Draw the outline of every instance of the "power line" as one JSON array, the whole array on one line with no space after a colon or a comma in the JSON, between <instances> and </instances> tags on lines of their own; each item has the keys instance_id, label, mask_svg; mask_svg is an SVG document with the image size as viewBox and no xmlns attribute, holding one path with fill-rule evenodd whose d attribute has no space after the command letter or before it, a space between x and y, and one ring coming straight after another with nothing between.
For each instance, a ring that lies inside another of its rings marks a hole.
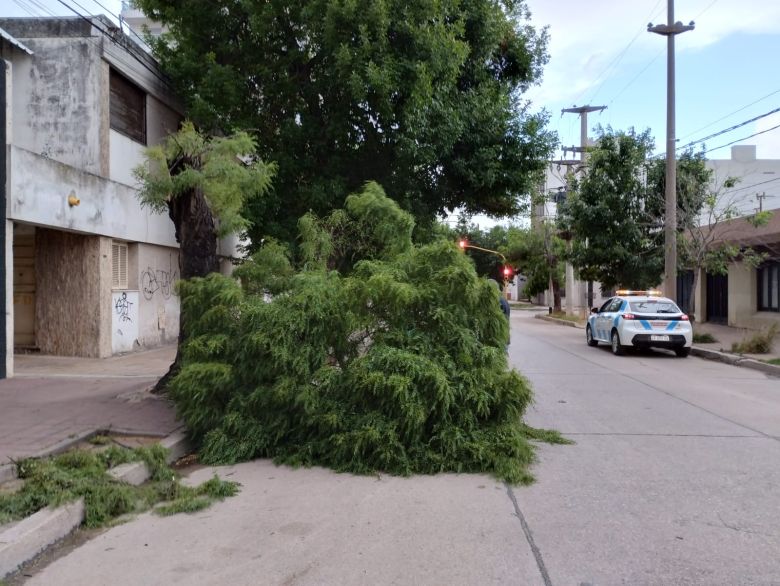
<instances>
[{"instance_id":1,"label":"power line","mask_svg":"<svg viewBox=\"0 0 780 586\"><path fill-rule=\"evenodd\" d=\"M153 68L148 65L144 60L132 50L133 45L123 46L119 44L112 34L97 24L96 20L88 17L79 12L63 0L56 0L61 4L67 8L79 17L101 32L111 43L123 50L152 74L165 85L170 86L169 81ZM118 59L126 65L128 63L120 59Z\"/></svg>"},{"instance_id":2,"label":"power line","mask_svg":"<svg viewBox=\"0 0 780 586\"><path fill-rule=\"evenodd\" d=\"M623 49L596 78L596 83L606 74L617 66L633 44L646 29L644 23L635 35ZM655 13L662 0L658 0L649 13L645 21L654 20ZM605 78L598 87L587 102L591 102L601 90L608 78ZM587 91L587 88L579 95L575 101L575 103L579 101Z\"/></svg>"},{"instance_id":3,"label":"power line","mask_svg":"<svg viewBox=\"0 0 780 586\"><path fill-rule=\"evenodd\" d=\"M701 16L714 6L719 0L713 0L710 4L697 15L694 18L694 20L698 20Z\"/></svg>"},{"instance_id":4,"label":"power line","mask_svg":"<svg viewBox=\"0 0 780 586\"><path fill-rule=\"evenodd\" d=\"M685 145L676 147L677 150L683 149L727 133L751 123L776 113L780 111L780 106L770 111L722 130L699 139L690 142Z\"/></svg>"},{"instance_id":5,"label":"power line","mask_svg":"<svg viewBox=\"0 0 780 586\"><path fill-rule=\"evenodd\" d=\"M660 56L664 53L666 49L662 48L655 56L652 60L629 81L615 96L609 103L608 105L612 105L617 98L624 92L651 66L657 61Z\"/></svg>"},{"instance_id":6,"label":"power line","mask_svg":"<svg viewBox=\"0 0 780 586\"><path fill-rule=\"evenodd\" d=\"M741 191L762 185L778 181L780 181L780 176L772 179L760 182L745 186L732 189L724 192L724 194L734 193L740 191Z\"/></svg>"},{"instance_id":7,"label":"power line","mask_svg":"<svg viewBox=\"0 0 780 586\"><path fill-rule=\"evenodd\" d=\"M750 135L722 145L703 151L705 154L709 152L730 146L737 143L754 137L780 128L780 124L762 131L760 131Z\"/></svg>"},{"instance_id":8,"label":"power line","mask_svg":"<svg viewBox=\"0 0 780 586\"><path fill-rule=\"evenodd\" d=\"M686 135L681 138L686 138L690 136L694 135L701 131L710 127L725 119L750 107L778 93L780 93L780 89L778 89L726 115Z\"/></svg>"}]
</instances>

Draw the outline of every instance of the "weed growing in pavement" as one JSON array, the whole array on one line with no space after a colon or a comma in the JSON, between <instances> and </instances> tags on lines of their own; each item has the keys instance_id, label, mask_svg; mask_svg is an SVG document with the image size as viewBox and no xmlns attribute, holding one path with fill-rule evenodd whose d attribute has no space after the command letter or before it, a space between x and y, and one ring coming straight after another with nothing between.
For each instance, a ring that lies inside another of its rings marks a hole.
<instances>
[{"instance_id":1,"label":"weed growing in pavement","mask_svg":"<svg viewBox=\"0 0 780 586\"><path fill-rule=\"evenodd\" d=\"M700 334L694 333L693 338L693 343L717 343L718 341L712 334L708 333L702 333Z\"/></svg>"},{"instance_id":2,"label":"weed growing in pavement","mask_svg":"<svg viewBox=\"0 0 780 586\"><path fill-rule=\"evenodd\" d=\"M780 366L780 358L773 358L775 359L770 359L763 361L769 364Z\"/></svg>"},{"instance_id":3,"label":"weed growing in pavement","mask_svg":"<svg viewBox=\"0 0 780 586\"><path fill-rule=\"evenodd\" d=\"M100 451L75 450L43 459L26 459L17 463L18 477L26 481L21 490L12 494L0 495L0 523L21 519L49 506L57 506L83 498L85 503L85 527L97 527L106 525L122 515L140 513L164 502L168 508L160 514L170 514L205 508L216 500L221 500L238 492L238 483L219 480L215 477L198 487L192 488L181 485L174 472L166 463L166 450L160 445L132 449L112 445ZM109 469L120 464L143 461L150 470L151 480L142 486L133 486L117 480L108 474ZM199 498L199 508L195 509L190 503Z\"/></svg>"},{"instance_id":4,"label":"weed growing in pavement","mask_svg":"<svg viewBox=\"0 0 780 586\"><path fill-rule=\"evenodd\" d=\"M773 347L773 342L778 332L778 324L772 324L771 326L752 335L741 342L732 344L732 352L743 354L765 354L771 352Z\"/></svg>"}]
</instances>

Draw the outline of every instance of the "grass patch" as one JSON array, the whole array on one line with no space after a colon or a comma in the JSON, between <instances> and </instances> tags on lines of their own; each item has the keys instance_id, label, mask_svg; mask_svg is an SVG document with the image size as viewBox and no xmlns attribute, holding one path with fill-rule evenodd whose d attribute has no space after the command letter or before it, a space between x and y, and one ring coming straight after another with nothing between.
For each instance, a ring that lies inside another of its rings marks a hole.
<instances>
[{"instance_id":1,"label":"grass patch","mask_svg":"<svg viewBox=\"0 0 780 586\"><path fill-rule=\"evenodd\" d=\"M84 498L86 512L84 526L92 528L107 525L122 515L135 514L148 510L159 503L166 502L169 509L161 514L201 510L216 500L221 500L238 492L238 483L223 481L215 477L198 487L192 488L181 485L173 470L166 464L166 449L156 445L131 449L113 445L99 451L75 450L43 459L26 459L17 463L18 477L25 480L23 488L14 494L0 495L0 524L24 518L48 506L58 506ZM121 463L144 461L151 472L151 481L141 486L133 486L116 480L107 473L109 469ZM191 504L192 500L198 500L198 508Z\"/></svg>"},{"instance_id":2,"label":"grass patch","mask_svg":"<svg viewBox=\"0 0 780 586\"><path fill-rule=\"evenodd\" d=\"M694 333L693 338L693 343L717 343L718 341L712 334L708 333L702 333L700 334Z\"/></svg>"},{"instance_id":3,"label":"grass patch","mask_svg":"<svg viewBox=\"0 0 780 586\"><path fill-rule=\"evenodd\" d=\"M773 358L775 359L770 359L763 361L769 364L780 366L780 358Z\"/></svg>"},{"instance_id":4,"label":"grass patch","mask_svg":"<svg viewBox=\"0 0 780 586\"><path fill-rule=\"evenodd\" d=\"M747 337L741 342L732 344L732 352L743 354L766 354L772 351L774 339L778 332L778 324L772 324L771 326L756 333L751 336Z\"/></svg>"}]
</instances>

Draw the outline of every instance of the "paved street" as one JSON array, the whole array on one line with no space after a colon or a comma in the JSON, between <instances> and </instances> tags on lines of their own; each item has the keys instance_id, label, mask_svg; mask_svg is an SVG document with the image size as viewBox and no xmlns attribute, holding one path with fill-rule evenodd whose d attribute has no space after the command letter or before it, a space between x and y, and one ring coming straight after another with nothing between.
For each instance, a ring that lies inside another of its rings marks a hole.
<instances>
[{"instance_id":1,"label":"paved street","mask_svg":"<svg viewBox=\"0 0 780 586\"><path fill-rule=\"evenodd\" d=\"M691 584L714 585L780 584L780 381L757 372L698 359L652 353L616 358L605 348L587 348L582 331L532 319L532 312L514 311L510 358L534 383L537 401L527 418L532 425L556 428L577 442L574 446L542 446L535 469L537 484L509 489L486 476L471 475L401 478L351 477L319 469L291 470L260 461L218 470L244 484L241 494L197 515L160 519L150 515L108 531L38 573L29 584L459 584L648 585ZM207 479L211 470L199 470L193 480Z\"/></svg>"}]
</instances>

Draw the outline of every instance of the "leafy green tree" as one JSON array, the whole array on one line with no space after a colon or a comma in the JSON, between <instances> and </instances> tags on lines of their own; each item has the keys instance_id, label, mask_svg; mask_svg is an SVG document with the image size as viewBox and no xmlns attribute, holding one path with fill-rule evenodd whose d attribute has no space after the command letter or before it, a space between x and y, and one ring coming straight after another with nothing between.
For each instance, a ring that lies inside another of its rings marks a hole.
<instances>
[{"instance_id":1,"label":"leafy green tree","mask_svg":"<svg viewBox=\"0 0 780 586\"><path fill-rule=\"evenodd\" d=\"M702 270L712 274L726 275L730 264L738 260L756 269L766 258L765 254L741 243L751 226L755 228L765 225L771 218L771 212L763 212L739 221L740 213L736 202L728 197L728 193L737 183L736 178L727 178L719 189L707 189L701 205L684 201L679 218L685 229L678 240L678 265L683 270L690 270L693 274L692 291L696 291ZM687 310L692 314L696 314L695 295L691 295L690 304Z\"/></svg>"},{"instance_id":2,"label":"leafy green tree","mask_svg":"<svg viewBox=\"0 0 780 586\"><path fill-rule=\"evenodd\" d=\"M146 161L133 171L140 184L138 196L142 204L159 213L167 212L174 225L176 239L180 246L179 265L181 279L202 277L219 270L218 237L246 230L249 224L242 214L246 202L259 197L268 191L275 168L274 164L265 164L255 157L255 142L244 132L228 137L207 137L196 131L191 122L185 122L180 130L161 143L146 150ZM186 336L187 315L183 307L180 317L179 346ZM180 357L177 353L177 358L168 374L157 384L160 389L165 387L171 374L178 369Z\"/></svg>"},{"instance_id":3,"label":"leafy green tree","mask_svg":"<svg viewBox=\"0 0 780 586\"><path fill-rule=\"evenodd\" d=\"M585 280L600 281L605 290L619 285L642 289L654 286L659 282L663 271L662 229L663 221L654 211L658 200L647 187L645 182L647 161L654 142L648 130L639 134L632 129L626 132L600 129L596 146L589 151L585 176L573 185L572 194L561 207L561 225L573 235L571 261Z\"/></svg>"},{"instance_id":4,"label":"leafy green tree","mask_svg":"<svg viewBox=\"0 0 780 586\"><path fill-rule=\"evenodd\" d=\"M566 243L558 234L554 224L547 222L542 222L539 226L528 229L511 229L508 234L508 244L505 250L507 257L517 270L526 276L525 291L530 297L544 292L552 286L553 300L553 309L556 313L561 311L561 289L565 280L565 273Z\"/></svg>"},{"instance_id":5,"label":"leafy green tree","mask_svg":"<svg viewBox=\"0 0 780 586\"><path fill-rule=\"evenodd\" d=\"M461 471L488 472L510 482L529 482L533 450L528 437L562 441L555 433L541 433L524 425L521 418L533 395L528 381L506 364L507 322L500 310L497 291L475 273L473 265L452 241L439 240L423 246L411 244L412 220L374 184L368 184L361 193L348 198L345 207L320 220L310 214L302 219L298 258L274 243L261 259L265 245L238 270L242 282L215 274L181 284L182 303L192 318L189 337L184 348L184 367L173 381L171 395L205 463L225 463L265 456L294 465L324 465L343 472L404 474ZM276 253L278 266L294 268L283 287L275 276L253 267ZM350 245L339 244L345 234L366 233L365 239Z\"/></svg>"},{"instance_id":6,"label":"leafy green tree","mask_svg":"<svg viewBox=\"0 0 780 586\"><path fill-rule=\"evenodd\" d=\"M310 210L321 216L341 206L346 195L374 179L422 224L430 224L438 213L457 208L499 216L517 213L551 151L554 135L545 129L546 116L531 113L522 93L539 80L546 60L547 33L533 28L523 0L372 0L365 2L314 0L308 2L207 0L136 0L136 4L153 19L168 25L170 33L151 44L185 102L190 116L200 127L215 131L247 130L257 137L261 158L278 162L279 172L270 195L249 203L250 235L255 244L268 234L290 242L295 234L297 218Z\"/></svg>"}]
</instances>

